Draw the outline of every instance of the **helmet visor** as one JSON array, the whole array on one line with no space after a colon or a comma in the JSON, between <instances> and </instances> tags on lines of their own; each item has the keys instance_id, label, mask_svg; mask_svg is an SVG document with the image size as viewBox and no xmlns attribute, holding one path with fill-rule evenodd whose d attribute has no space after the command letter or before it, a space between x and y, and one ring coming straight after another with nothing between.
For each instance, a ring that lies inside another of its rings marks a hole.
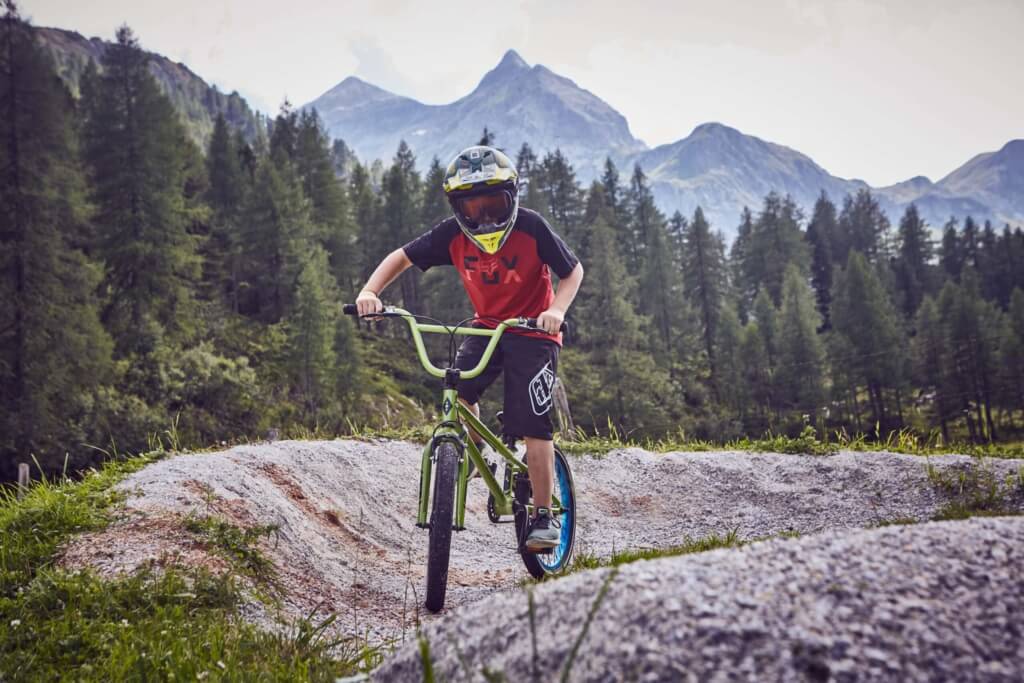
<instances>
[{"instance_id":1,"label":"helmet visor","mask_svg":"<svg viewBox=\"0 0 1024 683\"><path fill-rule=\"evenodd\" d=\"M511 217L514 206L514 201L510 192L506 191L497 192L466 197L458 199L456 203L456 208L465 224L473 231L479 231L486 232L496 227L504 227Z\"/></svg>"}]
</instances>

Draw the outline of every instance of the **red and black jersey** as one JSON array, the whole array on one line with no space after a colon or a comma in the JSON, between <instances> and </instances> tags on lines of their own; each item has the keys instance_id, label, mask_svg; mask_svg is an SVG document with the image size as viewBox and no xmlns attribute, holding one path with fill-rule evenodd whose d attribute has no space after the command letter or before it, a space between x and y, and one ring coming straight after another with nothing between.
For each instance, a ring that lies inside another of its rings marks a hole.
<instances>
[{"instance_id":1,"label":"red and black jersey","mask_svg":"<svg viewBox=\"0 0 1024 683\"><path fill-rule=\"evenodd\" d=\"M537 317L550 306L554 298L551 277L551 270L561 278L567 277L578 263L578 259L544 219L534 211L520 207L514 228L498 253L491 255L482 251L462 233L454 217L450 217L403 247L405 254L414 265L425 271L433 266L455 265L477 315L485 319L479 323L494 328L497 323L487 318L501 320L517 317ZM512 328L509 332L552 340L551 335ZM561 334L556 339L561 344Z\"/></svg>"}]
</instances>

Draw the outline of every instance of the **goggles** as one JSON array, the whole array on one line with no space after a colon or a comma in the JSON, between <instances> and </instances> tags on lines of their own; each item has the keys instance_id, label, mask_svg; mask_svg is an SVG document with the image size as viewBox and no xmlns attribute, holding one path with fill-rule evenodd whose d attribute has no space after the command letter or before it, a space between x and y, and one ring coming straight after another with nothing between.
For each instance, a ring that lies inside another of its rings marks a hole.
<instances>
[{"instance_id":1,"label":"goggles","mask_svg":"<svg viewBox=\"0 0 1024 683\"><path fill-rule=\"evenodd\" d=\"M460 198L455 202L456 208L467 227L474 231L501 226L508 222L514 209L515 203L509 191L505 190L499 192L495 192Z\"/></svg>"}]
</instances>

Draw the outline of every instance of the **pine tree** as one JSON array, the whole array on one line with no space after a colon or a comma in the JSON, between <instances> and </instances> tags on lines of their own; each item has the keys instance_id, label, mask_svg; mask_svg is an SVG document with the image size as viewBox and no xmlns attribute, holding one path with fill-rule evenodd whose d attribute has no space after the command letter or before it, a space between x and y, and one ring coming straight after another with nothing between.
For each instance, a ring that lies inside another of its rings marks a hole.
<instances>
[{"instance_id":1,"label":"pine tree","mask_svg":"<svg viewBox=\"0 0 1024 683\"><path fill-rule=\"evenodd\" d=\"M673 254L673 260L677 267L682 271L684 268L684 258L686 238L689 227L687 219L678 210L673 213L668 222L667 227L669 240ZM728 271L725 278L728 280Z\"/></svg>"},{"instance_id":2,"label":"pine tree","mask_svg":"<svg viewBox=\"0 0 1024 683\"><path fill-rule=\"evenodd\" d=\"M950 376L966 420L970 438L974 440L993 440L997 438L992 406L998 385L999 333L1003 327L1000 313L996 307L981 298L978 275L971 269L962 272L960 287L948 282L939 297L939 310L945 328L950 357Z\"/></svg>"},{"instance_id":3,"label":"pine tree","mask_svg":"<svg viewBox=\"0 0 1024 683\"><path fill-rule=\"evenodd\" d=\"M190 144L170 102L162 95L148 70L148 55L141 50L129 27L117 30L117 42L109 47L104 56L103 73L92 83L83 83L83 106L86 112L85 131L85 156L91 171L94 202L97 208L96 223L100 228L97 251L107 265L104 287L109 294L104 319L122 355L133 350L149 348L163 328L183 339L190 334L193 320L191 287L199 272L195 241L187 230L183 191L184 183L185 147Z\"/></svg>"},{"instance_id":4,"label":"pine tree","mask_svg":"<svg viewBox=\"0 0 1024 683\"><path fill-rule=\"evenodd\" d=\"M743 327L740 345L741 371L746 402L741 410L744 430L749 434L763 434L772 427L772 369L762 332L757 322L752 322Z\"/></svg>"},{"instance_id":5,"label":"pine tree","mask_svg":"<svg viewBox=\"0 0 1024 683\"><path fill-rule=\"evenodd\" d=\"M600 181L604 191L605 200L614 215L620 215L622 211L623 191L620 181L620 176L616 166L610 157L606 157L603 174Z\"/></svg>"},{"instance_id":6,"label":"pine tree","mask_svg":"<svg viewBox=\"0 0 1024 683\"><path fill-rule=\"evenodd\" d=\"M777 401L788 410L794 410L807 416L814 422L825 397L824 383L825 371L825 348L817 332L822 320L815 308L812 291L796 266L791 264L785 274L782 306L779 315L779 353L776 373Z\"/></svg>"},{"instance_id":7,"label":"pine tree","mask_svg":"<svg viewBox=\"0 0 1024 683\"><path fill-rule=\"evenodd\" d=\"M674 393L666 370L646 350L645 329L650 323L636 313L630 299L637 282L628 273L616 246L618 241L610 222L611 211L606 205L587 228L592 234L592 256L587 265L588 280L594 284L581 292L577 308L580 321L580 346L586 349L585 358L574 364L566 363L571 389L580 406L579 415L591 415L592 427L604 427L610 422L624 434L637 430L653 433L665 432L671 424L670 413Z\"/></svg>"},{"instance_id":8,"label":"pine tree","mask_svg":"<svg viewBox=\"0 0 1024 683\"><path fill-rule=\"evenodd\" d=\"M676 333L683 315L685 303L680 273L675 267L664 226L664 224L652 226L645 256L645 263L639 278L640 286L638 294L638 311L651 319L653 333L652 338L658 340L655 348L666 351L670 357L677 351Z\"/></svg>"},{"instance_id":9,"label":"pine tree","mask_svg":"<svg viewBox=\"0 0 1024 683\"><path fill-rule=\"evenodd\" d=\"M282 104L276 117L270 127L269 152L275 163L279 167L286 162L293 161L296 155L298 140L299 114L293 107L291 103L286 99Z\"/></svg>"},{"instance_id":10,"label":"pine tree","mask_svg":"<svg viewBox=\"0 0 1024 683\"><path fill-rule=\"evenodd\" d=\"M741 214L741 221L737 229L737 235L732 245L729 257L730 274L737 308L737 313L742 324L747 321L752 304L757 294L757 283L752 278L756 269L754 262L756 255L751 252L754 226L752 213L748 207L744 207Z\"/></svg>"},{"instance_id":11,"label":"pine tree","mask_svg":"<svg viewBox=\"0 0 1024 683\"><path fill-rule=\"evenodd\" d=\"M817 308L822 320L820 331L827 331L831 328L830 316L832 277L833 268L831 243L837 232L836 208L823 190L815 204L812 218L808 225L805 237L810 247L812 284L814 288Z\"/></svg>"},{"instance_id":12,"label":"pine tree","mask_svg":"<svg viewBox=\"0 0 1024 683\"><path fill-rule=\"evenodd\" d=\"M357 249L361 271L359 281L366 282L378 264L395 246L383 238L382 221L383 207L378 195L373 186L369 171L362 165L357 163L352 171L349 182L349 194L357 235Z\"/></svg>"},{"instance_id":13,"label":"pine tree","mask_svg":"<svg viewBox=\"0 0 1024 683\"><path fill-rule=\"evenodd\" d=\"M912 318L925 295L929 291L931 278L929 270L933 252L927 225L920 217L913 202L907 208L900 222L898 237L897 254L894 265L900 307L906 319Z\"/></svg>"},{"instance_id":14,"label":"pine tree","mask_svg":"<svg viewBox=\"0 0 1024 683\"><path fill-rule=\"evenodd\" d=\"M948 385L948 357L946 336L936 303L930 296L926 296L918 309L915 322L916 335L913 339L914 374L917 386L933 395L934 416L940 425L944 441L949 444L950 438L948 422L955 410Z\"/></svg>"},{"instance_id":15,"label":"pine tree","mask_svg":"<svg viewBox=\"0 0 1024 683\"><path fill-rule=\"evenodd\" d=\"M746 286L755 292L766 289L776 307L780 305L784 271L792 263L804 274L809 270L809 257L808 248L799 226L801 218L800 211L791 197L781 198L773 192L767 196L751 232L748 244L743 246L742 272L741 276Z\"/></svg>"},{"instance_id":16,"label":"pine tree","mask_svg":"<svg viewBox=\"0 0 1024 683\"><path fill-rule=\"evenodd\" d=\"M1002 271L1003 258L1000 249L999 239L990 221L986 220L980 234L977 257L982 297L989 301L999 301L1004 278ZM1005 298L1001 303L1005 308L1006 302ZM1004 296L1009 297L1008 289Z\"/></svg>"},{"instance_id":17,"label":"pine tree","mask_svg":"<svg viewBox=\"0 0 1024 683\"><path fill-rule=\"evenodd\" d=\"M213 212L210 238L204 254L205 278L224 296L232 312L238 312L239 257L241 249L238 223L246 184L244 180L241 155L222 115L217 116L206 159L209 187L206 198Z\"/></svg>"},{"instance_id":18,"label":"pine tree","mask_svg":"<svg viewBox=\"0 0 1024 683\"><path fill-rule=\"evenodd\" d=\"M311 203L311 217L318 240L328 251L332 273L336 281L347 289L354 289L356 276L353 254L355 237L355 230L350 221L350 210L343 183L339 181L335 173L329 138L315 110L303 111L299 117L296 135L294 163L306 197Z\"/></svg>"},{"instance_id":19,"label":"pine tree","mask_svg":"<svg viewBox=\"0 0 1024 683\"><path fill-rule=\"evenodd\" d=\"M723 305L720 315L720 322L716 330L715 346L717 350L717 357L720 362L718 367L717 382L719 399L733 415L743 421L749 401L747 394L743 372L744 360L742 348L743 330L734 309L728 305Z\"/></svg>"},{"instance_id":20,"label":"pine tree","mask_svg":"<svg viewBox=\"0 0 1024 683\"><path fill-rule=\"evenodd\" d=\"M958 282L964 263L964 259L957 231L957 222L955 218L951 218L944 226L939 258L942 269L947 277Z\"/></svg>"},{"instance_id":21,"label":"pine tree","mask_svg":"<svg viewBox=\"0 0 1024 683\"><path fill-rule=\"evenodd\" d=\"M477 144L484 146L495 146L495 141L497 136L495 132L490 130L485 126L481 137Z\"/></svg>"},{"instance_id":22,"label":"pine tree","mask_svg":"<svg viewBox=\"0 0 1024 683\"><path fill-rule=\"evenodd\" d=\"M636 164L625 199L625 208L629 217L628 232L624 237L628 246L626 252L629 257L627 264L633 272L640 273L646 265L648 244L653 231L663 229L665 218L655 204L653 195L647 183L646 176L640 166Z\"/></svg>"},{"instance_id":23,"label":"pine tree","mask_svg":"<svg viewBox=\"0 0 1024 683\"><path fill-rule=\"evenodd\" d=\"M1008 403L1018 409L1024 410L1024 290L1018 289L1013 290L1010 300L1004 337L1006 341L1003 350L1002 367L1005 373L1004 383L1008 396Z\"/></svg>"},{"instance_id":24,"label":"pine tree","mask_svg":"<svg viewBox=\"0 0 1024 683\"><path fill-rule=\"evenodd\" d=\"M775 397L774 377L779 355L778 346L779 342L778 311L766 290L761 290L754 300L752 310L753 328L757 330L758 338L761 354L762 365L757 368L759 375L758 396L765 411L764 415L770 424L778 412L778 407ZM752 340L747 344L753 344Z\"/></svg>"},{"instance_id":25,"label":"pine tree","mask_svg":"<svg viewBox=\"0 0 1024 683\"><path fill-rule=\"evenodd\" d=\"M384 199L384 211L383 215L386 239L394 248L406 243L418 235L421 231L419 198L421 191L421 181L415 169L415 156L403 139L400 144L392 165L385 174L383 187ZM420 311L419 296L419 286L420 274L418 269L409 269L399 278L404 308L414 313Z\"/></svg>"},{"instance_id":26,"label":"pine tree","mask_svg":"<svg viewBox=\"0 0 1024 683\"><path fill-rule=\"evenodd\" d=\"M960 235L960 239L959 252L962 258L962 268L972 268L976 271L980 269L979 257L980 247L980 234L977 224L969 214L964 221L963 229Z\"/></svg>"},{"instance_id":27,"label":"pine tree","mask_svg":"<svg viewBox=\"0 0 1024 683\"><path fill-rule=\"evenodd\" d=\"M340 179L345 180L349 175L355 162L357 162L355 154L342 139L334 139L331 144L331 160L335 175Z\"/></svg>"},{"instance_id":28,"label":"pine tree","mask_svg":"<svg viewBox=\"0 0 1024 683\"><path fill-rule=\"evenodd\" d=\"M713 234L701 208L697 207L685 233L682 269L686 294L696 309L702 334L703 346L708 358L712 379L712 385L717 390L722 386L717 376L718 365L716 361L715 342L727 284L726 267L723 242L719 236Z\"/></svg>"},{"instance_id":29,"label":"pine tree","mask_svg":"<svg viewBox=\"0 0 1024 683\"><path fill-rule=\"evenodd\" d=\"M528 205L546 217L556 231L570 244L576 244L583 216L584 199L582 190L578 185L573 167L560 150L545 155L538 172L534 173L530 188L532 192L535 188L541 196L538 202Z\"/></svg>"},{"instance_id":30,"label":"pine tree","mask_svg":"<svg viewBox=\"0 0 1024 683\"><path fill-rule=\"evenodd\" d=\"M288 330L291 368L306 420L317 420L321 409L329 400L331 391L335 384L335 348L340 296L330 274L326 252L321 247L315 247L303 256L294 296L295 305L288 319Z\"/></svg>"},{"instance_id":31,"label":"pine tree","mask_svg":"<svg viewBox=\"0 0 1024 683\"><path fill-rule=\"evenodd\" d=\"M242 313L256 317L265 323L274 324L287 317L291 311L294 285L303 266L302 258L315 244L310 202L306 198L292 164L284 163L278 167L271 157L260 160L253 190L248 196L242 211L241 287L246 291L241 307Z\"/></svg>"},{"instance_id":32,"label":"pine tree","mask_svg":"<svg viewBox=\"0 0 1024 683\"><path fill-rule=\"evenodd\" d=\"M878 263L887 253L887 234L889 227L889 222L878 202L868 189L860 189L855 196L846 195L839 218L838 234L843 236L844 240L835 240L834 247L838 247L839 251L833 254L833 262L846 264L850 250L861 252L871 263Z\"/></svg>"},{"instance_id":33,"label":"pine tree","mask_svg":"<svg viewBox=\"0 0 1024 683\"><path fill-rule=\"evenodd\" d=\"M528 143L524 142L518 152L515 164L518 173L521 178L528 179L532 182L532 174L537 164L537 157Z\"/></svg>"},{"instance_id":34,"label":"pine tree","mask_svg":"<svg viewBox=\"0 0 1024 683\"><path fill-rule=\"evenodd\" d=\"M0 24L0 168L5 169L0 181L0 370L0 478L13 478L14 463L35 456L47 471L70 450L72 469L85 457L76 445L96 435L90 424L90 409L111 372L111 342L99 323L96 295L101 269L82 252L89 235L84 179L73 132L74 109L71 97L36 43L31 29L10 4Z\"/></svg>"},{"instance_id":35,"label":"pine tree","mask_svg":"<svg viewBox=\"0 0 1024 683\"><path fill-rule=\"evenodd\" d=\"M894 394L898 413L901 409L900 396L903 380L903 343L897 320L897 315L877 275L858 250L852 250L844 270L837 283L833 304L833 330L845 339L851 356L847 358L833 358L832 363L844 363L852 376L867 391L872 413L872 423L878 425L879 429L889 429L897 425L889 411L891 399L886 394Z\"/></svg>"}]
</instances>

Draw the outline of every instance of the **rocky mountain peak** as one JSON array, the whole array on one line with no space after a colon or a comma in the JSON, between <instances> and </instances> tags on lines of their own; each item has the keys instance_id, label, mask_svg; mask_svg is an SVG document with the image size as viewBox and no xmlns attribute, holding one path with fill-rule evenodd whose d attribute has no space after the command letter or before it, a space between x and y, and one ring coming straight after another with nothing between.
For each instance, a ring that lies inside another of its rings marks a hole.
<instances>
[{"instance_id":1,"label":"rocky mountain peak","mask_svg":"<svg viewBox=\"0 0 1024 683\"><path fill-rule=\"evenodd\" d=\"M699 125L692 131L691 136L706 135L740 135L739 131L735 129L718 122L706 122Z\"/></svg>"},{"instance_id":2,"label":"rocky mountain peak","mask_svg":"<svg viewBox=\"0 0 1024 683\"><path fill-rule=\"evenodd\" d=\"M529 66L515 50L509 49L504 55L498 65L486 74L481 81L477 88L490 87L502 84L515 79L530 70Z\"/></svg>"}]
</instances>

